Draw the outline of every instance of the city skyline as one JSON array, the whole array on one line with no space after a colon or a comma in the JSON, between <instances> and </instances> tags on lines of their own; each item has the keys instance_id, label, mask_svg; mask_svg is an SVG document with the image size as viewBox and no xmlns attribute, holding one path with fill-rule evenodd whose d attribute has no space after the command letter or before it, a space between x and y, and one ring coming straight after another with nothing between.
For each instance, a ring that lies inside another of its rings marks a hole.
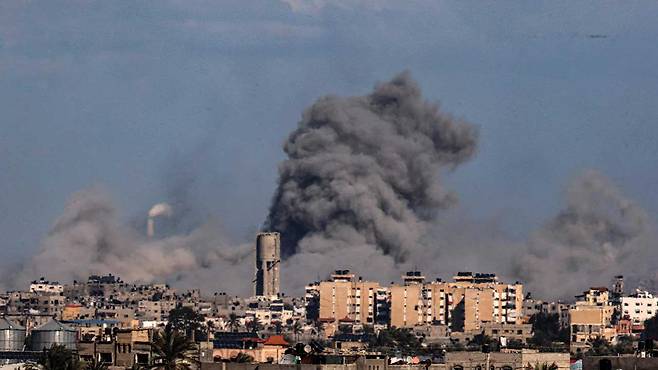
<instances>
[{"instance_id":1,"label":"city skyline","mask_svg":"<svg viewBox=\"0 0 658 370\"><path fill-rule=\"evenodd\" d=\"M576 294L548 279L552 272L542 261L547 258L571 279L596 279L602 284L618 273L650 286L656 261L652 254L658 198L652 190L655 174L655 107L648 101L657 86L650 71L658 55L647 46L655 32L655 6L635 7L617 5L601 8L592 4L542 3L546 15L507 3L475 8L451 2L402 7L394 2L345 1L338 4L308 1L268 3L267 9L231 2L186 7L174 2L150 5L39 4L11 2L2 5L0 28L0 62L7 72L0 77L3 108L0 204L4 206L0 221L3 236L3 286L12 287L48 268L54 276L70 277L109 267L130 278L201 286L219 274L224 279L248 279L252 269L249 254L253 233L265 227L278 184L277 168L290 159L280 146L304 119L301 114L330 94L349 101L371 95L375 85L391 81L406 69L428 104L439 103L441 116L469 123L478 132L475 145L465 145L462 159L430 164L438 179L424 201L441 206L427 222L425 211L412 206L414 216L384 240L381 226L363 242L349 238L351 258L340 252L323 254L337 264L357 270L364 265L364 276L391 279L415 265L429 273L442 274L452 264L467 270L495 271L509 279L522 278L537 289L550 288L555 296ZM41 253L59 242L54 231L86 210L99 217L93 233L119 246L106 261L92 237L85 252L67 249ZM313 230L307 236L314 242L294 258L287 253L298 246L285 247L283 264L305 266L304 277L282 276L290 291L301 291L305 280L332 270L313 251L344 248L332 232ZM147 209L159 202L171 203L173 212L163 236L145 239ZM55 257L62 254L97 263L76 263ZM609 225L610 240L595 225ZM140 257L152 261L145 270L137 262ZM163 248L175 249L175 253L158 252ZM321 244L327 234L331 243Z\"/></svg>"}]
</instances>

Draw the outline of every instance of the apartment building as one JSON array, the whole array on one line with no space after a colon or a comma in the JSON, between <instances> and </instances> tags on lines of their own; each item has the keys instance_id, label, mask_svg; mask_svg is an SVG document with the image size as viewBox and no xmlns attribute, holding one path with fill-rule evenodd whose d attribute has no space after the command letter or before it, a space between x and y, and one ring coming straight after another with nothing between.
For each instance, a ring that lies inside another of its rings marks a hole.
<instances>
[{"instance_id":1,"label":"apartment building","mask_svg":"<svg viewBox=\"0 0 658 370\"><path fill-rule=\"evenodd\" d=\"M488 322L506 324L521 324L523 320L523 286L519 284L506 284L499 282L495 274L486 274L466 272L460 272L454 277L452 282L444 282L440 280L427 283L420 272L412 271L402 277L403 285L394 285L390 287L390 321L392 326L399 327L410 327L429 324L446 325L450 326L453 331L466 331L479 330L483 322Z\"/></svg>"},{"instance_id":2,"label":"apartment building","mask_svg":"<svg viewBox=\"0 0 658 370\"><path fill-rule=\"evenodd\" d=\"M337 321L345 319L351 320L357 323L368 324L374 324L376 315L376 297L379 287L379 283L375 282L363 281L348 270L337 270L331 277L331 281L323 281L319 283L319 319L325 321Z\"/></svg>"},{"instance_id":3,"label":"apartment building","mask_svg":"<svg viewBox=\"0 0 658 370\"><path fill-rule=\"evenodd\" d=\"M636 293L630 296L620 298L621 314L622 318L629 319L635 325L640 325L644 323L644 321L653 317L658 313L658 299L648 292L647 291L637 290Z\"/></svg>"},{"instance_id":4,"label":"apartment building","mask_svg":"<svg viewBox=\"0 0 658 370\"><path fill-rule=\"evenodd\" d=\"M608 288L603 287L593 287L576 297L577 299L575 306L569 310L571 342L571 346L574 351L578 348L587 346L587 343L596 338L603 338L612 342L616 336L616 330L612 325L612 319L614 311L614 306L610 305Z\"/></svg>"}]
</instances>

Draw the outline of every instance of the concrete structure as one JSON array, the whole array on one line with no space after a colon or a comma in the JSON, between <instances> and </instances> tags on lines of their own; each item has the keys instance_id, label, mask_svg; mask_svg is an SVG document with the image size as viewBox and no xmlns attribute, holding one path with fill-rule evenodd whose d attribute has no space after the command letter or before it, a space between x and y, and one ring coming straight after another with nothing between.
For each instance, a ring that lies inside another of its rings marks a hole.
<instances>
[{"instance_id":1,"label":"concrete structure","mask_svg":"<svg viewBox=\"0 0 658 370\"><path fill-rule=\"evenodd\" d=\"M439 280L428 283L424 282L421 273L411 272L403 277L404 285L394 285L390 287L390 324L397 328L431 324L448 325L454 331L467 331L480 330L482 322L489 322L507 324L521 324L523 320L523 286L519 284L505 284L499 282L494 274L485 274L465 272L455 276L453 282L444 282Z\"/></svg>"},{"instance_id":2,"label":"concrete structure","mask_svg":"<svg viewBox=\"0 0 658 370\"><path fill-rule=\"evenodd\" d=\"M280 264L280 234L275 232L267 232L257 234L256 247L256 275L254 289L256 296L261 296L272 297L279 295L280 285L280 276L279 272Z\"/></svg>"},{"instance_id":3,"label":"concrete structure","mask_svg":"<svg viewBox=\"0 0 658 370\"><path fill-rule=\"evenodd\" d=\"M570 367L570 355L567 353L542 353L531 350L520 350L522 351L485 353L479 352L447 352L445 358L446 370L486 370L484 369L509 370L526 369L529 365L532 370L536 366L545 364L549 366L555 364L558 370L568 370Z\"/></svg>"},{"instance_id":4,"label":"concrete structure","mask_svg":"<svg viewBox=\"0 0 658 370\"><path fill-rule=\"evenodd\" d=\"M47 281L43 276L37 281L32 281L30 285L29 291L35 293L49 294L53 294L58 295L63 293L63 285L57 282L53 282Z\"/></svg>"},{"instance_id":5,"label":"concrete structure","mask_svg":"<svg viewBox=\"0 0 658 370\"><path fill-rule=\"evenodd\" d=\"M645 320L652 318L658 313L658 298L654 297L651 293L645 291L637 290L635 294L627 297L620 297L621 318L630 319L632 323L636 325L643 324Z\"/></svg>"},{"instance_id":6,"label":"concrete structure","mask_svg":"<svg viewBox=\"0 0 658 370\"><path fill-rule=\"evenodd\" d=\"M602 306L582 304L577 304L574 308L569 311L570 322L571 347L574 352L578 349L588 347L588 343L597 338L603 338L610 342L614 342L618 331L611 325L612 317L614 310L614 306Z\"/></svg>"},{"instance_id":7,"label":"concrete structure","mask_svg":"<svg viewBox=\"0 0 658 370\"><path fill-rule=\"evenodd\" d=\"M501 341L504 337L506 342L515 341L521 342L527 344L529 339L532 337L532 324L506 324L486 322L482 324L482 334L497 340Z\"/></svg>"},{"instance_id":8,"label":"concrete structure","mask_svg":"<svg viewBox=\"0 0 658 370\"><path fill-rule=\"evenodd\" d=\"M214 361L225 361L235 357L241 353L253 357L254 362L263 363L278 363L289 345L281 335L275 335L271 336L266 339L262 339L252 333L217 333L213 342L212 357Z\"/></svg>"},{"instance_id":9,"label":"concrete structure","mask_svg":"<svg viewBox=\"0 0 658 370\"><path fill-rule=\"evenodd\" d=\"M109 365L120 366L123 368L129 368L136 364L143 365L149 365L151 357L151 331L146 329L130 330L123 329L114 331L112 335L102 335L90 340L82 340L78 342L77 349L80 359L86 362L97 362Z\"/></svg>"},{"instance_id":10,"label":"concrete structure","mask_svg":"<svg viewBox=\"0 0 658 370\"><path fill-rule=\"evenodd\" d=\"M376 316L376 297L379 287L379 283L375 282L363 281L357 278L348 270L337 270L331 277L331 281L324 281L319 283L319 317L321 321L330 322L337 322L341 320L347 319L356 323L373 324Z\"/></svg>"},{"instance_id":11,"label":"concrete structure","mask_svg":"<svg viewBox=\"0 0 658 370\"><path fill-rule=\"evenodd\" d=\"M576 296L576 304L578 305L601 306L605 306L609 305L610 299L610 295L608 289L605 287L592 287L587 291L583 292L583 294Z\"/></svg>"},{"instance_id":12,"label":"concrete structure","mask_svg":"<svg viewBox=\"0 0 658 370\"><path fill-rule=\"evenodd\" d=\"M583 370L610 370L614 369L629 370L653 370L658 369L658 358L642 358L629 355L627 356L599 356L583 357Z\"/></svg>"}]
</instances>

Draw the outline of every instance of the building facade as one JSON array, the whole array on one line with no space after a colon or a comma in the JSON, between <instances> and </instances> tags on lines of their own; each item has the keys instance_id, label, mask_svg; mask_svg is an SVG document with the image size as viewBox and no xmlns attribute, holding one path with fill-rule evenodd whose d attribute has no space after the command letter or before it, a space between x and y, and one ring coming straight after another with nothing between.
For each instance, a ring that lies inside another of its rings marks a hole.
<instances>
[{"instance_id":1,"label":"building facade","mask_svg":"<svg viewBox=\"0 0 658 370\"><path fill-rule=\"evenodd\" d=\"M363 281L348 270L337 270L331 277L331 281L322 281L319 285L319 319L326 322L348 319L356 323L369 324L374 324L376 316L377 292L379 288L379 283L367 281Z\"/></svg>"}]
</instances>

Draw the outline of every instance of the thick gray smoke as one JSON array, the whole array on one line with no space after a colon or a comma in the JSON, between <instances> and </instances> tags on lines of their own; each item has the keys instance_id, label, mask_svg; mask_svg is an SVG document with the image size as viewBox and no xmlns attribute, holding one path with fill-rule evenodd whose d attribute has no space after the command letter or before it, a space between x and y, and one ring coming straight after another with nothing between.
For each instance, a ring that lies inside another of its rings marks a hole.
<instances>
[{"instance_id":1,"label":"thick gray smoke","mask_svg":"<svg viewBox=\"0 0 658 370\"><path fill-rule=\"evenodd\" d=\"M519 279L538 297L568 298L591 285L607 285L615 274L627 275L630 287L644 279L647 287L658 280L651 269L657 265L649 249L655 237L653 225L646 213L597 172L590 171L577 178L568 189L565 207L526 241L511 242L494 223L476 223L461 212L437 212L453 204L456 197L440 185L440 172L452 169L471 158L476 150L477 131L473 126L444 114L436 104L426 102L407 72L377 86L370 95L346 98L333 96L321 98L304 113L299 126L283 145L288 158L280 166L280 176L265 227L282 233L284 262L281 273L284 291L296 295L305 284L317 278L325 278L333 268L347 268L384 284L399 280L400 273L413 268L422 269L428 277L448 276L459 270L497 272L506 280ZM200 212L192 188L196 174L183 165L167 177L173 222L162 238L149 239L121 223L110 201L102 190L95 188L76 193L41 244L41 250L15 276L15 287L39 276L67 281L85 279L91 274L115 273L127 281L166 281L182 287L199 287L207 291L225 290L232 293L251 294L254 243L233 244L213 219L198 226L207 212Z\"/></svg>"},{"instance_id":2,"label":"thick gray smoke","mask_svg":"<svg viewBox=\"0 0 658 370\"><path fill-rule=\"evenodd\" d=\"M437 210L452 204L456 198L441 186L438 177L440 169L450 169L471 158L476 149L477 131L472 125L455 119L439 110L437 105L425 101L418 86L406 72L388 82L378 84L370 95L346 98L329 96L320 99L305 112L299 126L289 137L284 146L288 159L281 165L279 182L265 227L282 233L282 253L285 258L295 254L332 255L356 254L370 261L373 256L392 258L394 263L404 262L426 230L426 221L431 219Z\"/></svg>"},{"instance_id":3,"label":"thick gray smoke","mask_svg":"<svg viewBox=\"0 0 658 370\"><path fill-rule=\"evenodd\" d=\"M608 286L614 275L624 274L636 283L644 277L651 277L649 270L649 246L655 235L649 218L643 209L621 194L619 190L598 172L588 171L577 178L571 185L568 190L566 207L560 212L532 237L528 244L527 253L520 254L515 263L516 275L528 284L528 288L541 296L564 298L569 298L592 285Z\"/></svg>"},{"instance_id":4,"label":"thick gray smoke","mask_svg":"<svg viewBox=\"0 0 658 370\"><path fill-rule=\"evenodd\" d=\"M17 276L15 285L19 286L36 277L43 276L68 282L75 280L85 280L91 274L113 273L128 281L144 282L165 281L182 286L216 290L223 289L233 293L248 294L250 287L243 284L253 276L251 261L252 248L249 244L237 246L231 244L218 232L219 228L210 222L185 235L169 237L157 240L148 240L133 230L121 224L109 198L101 188L91 188L74 194L42 243L40 250L23 268ZM219 274L223 277L221 286L216 283Z\"/></svg>"}]
</instances>

